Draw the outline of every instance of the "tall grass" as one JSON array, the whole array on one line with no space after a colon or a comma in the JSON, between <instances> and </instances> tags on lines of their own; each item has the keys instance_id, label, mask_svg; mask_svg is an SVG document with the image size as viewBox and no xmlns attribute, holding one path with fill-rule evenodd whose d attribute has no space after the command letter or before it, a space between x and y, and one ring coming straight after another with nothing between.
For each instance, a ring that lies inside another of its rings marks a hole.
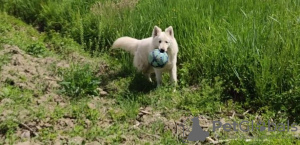
<instances>
[{"instance_id":1,"label":"tall grass","mask_svg":"<svg viewBox=\"0 0 300 145\"><path fill-rule=\"evenodd\" d=\"M300 0L279 0L275 1L269 0L260 1L254 0L216 0L212 1L206 0L141 0L137 1L117 0L112 1L98 0L89 1L85 0L74 1L68 0L43 1L39 0L20 0L14 1L0 0L2 4L1 9L39 27L44 31L49 32L53 30L60 32L63 36L72 38L82 45L84 49L91 52L98 51L106 53L111 44L117 37L126 35L138 38L150 37L154 24L164 28L172 24L180 49L178 62L180 86L198 85L203 80L209 80L214 83L214 77L220 77L223 82L223 99L232 99L243 102L244 107L257 109L263 106L267 106L275 111L288 112L298 119L295 114L300 111L300 91L299 87L300 83L300 37L299 33L300 23Z\"/></svg>"}]
</instances>

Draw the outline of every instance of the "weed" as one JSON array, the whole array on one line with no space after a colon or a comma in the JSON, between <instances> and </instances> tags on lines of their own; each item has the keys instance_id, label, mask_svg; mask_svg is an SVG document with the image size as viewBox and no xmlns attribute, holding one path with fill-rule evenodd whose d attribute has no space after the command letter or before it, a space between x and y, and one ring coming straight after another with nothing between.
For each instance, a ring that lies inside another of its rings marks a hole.
<instances>
[{"instance_id":1,"label":"weed","mask_svg":"<svg viewBox=\"0 0 300 145\"><path fill-rule=\"evenodd\" d=\"M40 57L45 54L47 50L44 44L45 43L38 42L36 43L34 43L28 46L26 50L27 53L31 55Z\"/></svg>"},{"instance_id":2,"label":"weed","mask_svg":"<svg viewBox=\"0 0 300 145\"><path fill-rule=\"evenodd\" d=\"M95 76L95 74L91 69L89 65L79 66L81 65L72 65L70 69L68 70L63 71L61 75L63 75L63 81L60 82L61 87L62 89L62 93L66 94L67 96L74 97L82 97L86 95L99 95L98 92L97 88L99 88L100 80L100 78Z\"/></svg>"}]
</instances>

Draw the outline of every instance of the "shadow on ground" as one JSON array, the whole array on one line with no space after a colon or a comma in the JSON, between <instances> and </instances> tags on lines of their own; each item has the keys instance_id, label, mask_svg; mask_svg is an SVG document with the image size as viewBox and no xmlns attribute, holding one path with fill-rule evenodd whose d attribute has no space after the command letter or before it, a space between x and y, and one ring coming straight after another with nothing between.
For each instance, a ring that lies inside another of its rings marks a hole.
<instances>
[{"instance_id":1,"label":"shadow on ground","mask_svg":"<svg viewBox=\"0 0 300 145\"><path fill-rule=\"evenodd\" d=\"M129 90L130 92L145 93L145 94L150 92L150 91L155 89L156 88L155 81L151 82L143 75L139 73L136 73L134 77L130 83L129 88Z\"/></svg>"},{"instance_id":2,"label":"shadow on ground","mask_svg":"<svg viewBox=\"0 0 300 145\"><path fill-rule=\"evenodd\" d=\"M156 83L155 81L151 82L141 73L135 71L133 67L131 70L127 69L125 67L118 71L106 73L105 75L102 75L101 80L101 86L106 86L111 82L112 82L121 78L128 78L130 77L131 79L128 85L128 91L131 93L139 93L146 94L155 89L156 87ZM153 78L152 76L152 80L156 80Z\"/></svg>"}]
</instances>

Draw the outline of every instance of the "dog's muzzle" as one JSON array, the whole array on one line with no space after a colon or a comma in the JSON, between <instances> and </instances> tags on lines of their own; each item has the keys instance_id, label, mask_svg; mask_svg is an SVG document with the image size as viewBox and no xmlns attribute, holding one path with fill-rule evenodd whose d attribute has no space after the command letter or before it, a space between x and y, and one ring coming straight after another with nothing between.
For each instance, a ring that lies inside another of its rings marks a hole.
<instances>
[{"instance_id":1,"label":"dog's muzzle","mask_svg":"<svg viewBox=\"0 0 300 145\"><path fill-rule=\"evenodd\" d=\"M163 49L159 49L160 52L163 53L166 51Z\"/></svg>"}]
</instances>

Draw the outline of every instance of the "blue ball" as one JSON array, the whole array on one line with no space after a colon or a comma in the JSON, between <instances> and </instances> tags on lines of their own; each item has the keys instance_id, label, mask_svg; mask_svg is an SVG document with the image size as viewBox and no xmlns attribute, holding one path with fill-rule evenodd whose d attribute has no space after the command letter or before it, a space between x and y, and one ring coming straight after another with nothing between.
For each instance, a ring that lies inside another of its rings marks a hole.
<instances>
[{"instance_id":1,"label":"blue ball","mask_svg":"<svg viewBox=\"0 0 300 145\"><path fill-rule=\"evenodd\" d=\"M168 54L165 52L163 52L163 53L158 50L160 49L155 49L149 53L148 57L148 61L151 65L152 66L156 68L162 68L167 64L168 60Z\"/></svg>"}]
</instances>

